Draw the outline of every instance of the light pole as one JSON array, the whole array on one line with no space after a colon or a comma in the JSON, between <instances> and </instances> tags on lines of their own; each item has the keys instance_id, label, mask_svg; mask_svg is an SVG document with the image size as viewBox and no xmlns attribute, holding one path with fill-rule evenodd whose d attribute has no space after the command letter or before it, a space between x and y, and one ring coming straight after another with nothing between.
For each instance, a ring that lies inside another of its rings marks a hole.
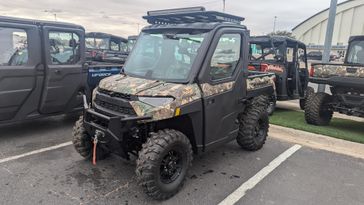
<instances>
[{"instance_id":1,"label":"light pole","mask_svg":"<svg viewBox=\"0 0 364 205\"><path fill-rule=\"evenodd\" d=\"M273 28L273 32L274 34L276 30L277 16L274 16L274 23Z\"/></svg>"},{"instance_id":2,"label":"light pole","mask_svg":"<svg viewBox=\"0 0 364 205\"><path fill-rule=\"evenodd\" d=\"M44 10L45 13L49 13L53 15L54 16L54 20L57 21L57 13L61 13L62 11L63 10L55 9L51 9L49 10Z\"/></svg>"},{"instance_id":3,"label":"light pole","mask_svg":"<svg viewBox=\"0 0 364 205\"><path fill-rule=\"evenodd\" d=\"M223 11L225 14L226 4L226 0L223 0Z\"/></svg>"},{"instance_id":4,"label":"light pole","mask_svg":"<svg viewBox=\"0 0 364 205\"><path fill-rule=\"evenodd\" d=\"M334 31L335 20L337 7L337 0L331 0L327 27L325 41L324 50L322 59L322 63L329 63L330 57L330 53L332 46L333 31ZM326 86L325 84L319 84L318 88L318 92L325 92Z\"/></svg>"}]
</instances>

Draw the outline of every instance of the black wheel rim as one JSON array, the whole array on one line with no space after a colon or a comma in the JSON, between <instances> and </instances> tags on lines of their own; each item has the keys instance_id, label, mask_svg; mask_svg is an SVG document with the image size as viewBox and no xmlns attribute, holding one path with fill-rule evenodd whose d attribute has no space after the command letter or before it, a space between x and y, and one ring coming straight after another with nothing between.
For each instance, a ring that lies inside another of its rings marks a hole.
<instances>
[{"instance_id":1,"label":"black wheel rim","mask_svg":"<svg viewBox=\"0 0 364 205\"><path fill-rule=\"evenodd\" d=\"M265 120L259 119L258 122L255 127L254 132L254 136L255 136L254 140L258 143L264 139L266 133L265 132L266 123L263 121Z\"/></svg>"},{"instance_id":2,"label":"black wheel rim","mask_svg":"<svg viewBox=\"0 0 364 205\"><path fill-rule=\"evenodd\" d=\"M327 99L326 98L320 108L319 112L320 116L321 117L327 120L330 119L331 113L331 109L329 104L329 100Z\"/></svg>"},{"instance_id":3,"label":"black wheel rim","mask_svg":"<svg viewBox=\"0 0 364 205\"><path fill-rule=\"evenodd\" d=\"M160 167L160 178L162 183L168 184L173 182L180 176L182 172L183 164L182 154L174 150L170 150L163 158Z\"/></svg>"},{"instance_id":4,"label":"black wheel rim","mask_svg":"<svg viewBox=\"0 0 364 205\"><path fill-rule=\"evenodd\" d=\"M270 101L268 106L267 111L269 114L273 112L275 107L275 102Z\"/></svg>"}]
</instances>

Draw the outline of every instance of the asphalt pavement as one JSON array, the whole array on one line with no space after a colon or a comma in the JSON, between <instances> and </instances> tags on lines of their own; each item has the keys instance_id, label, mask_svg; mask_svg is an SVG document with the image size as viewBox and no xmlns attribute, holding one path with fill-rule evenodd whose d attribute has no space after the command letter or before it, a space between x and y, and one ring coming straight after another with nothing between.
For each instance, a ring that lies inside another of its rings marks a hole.
<instances>
[{"instance_id":1,"label":"asphalt pavement","mask_svg":"<svg viewBox=\"0 0 364 205\"><path fill-rule=\"evenodd\" d=\"M0 163L0 204L139 204L218 204L251 179L255 180L256 175L270 166L275 159L294 145L290 143L269 138L264 148L256 152L243 151L234 141L213 151L196 156L183 189L175 197L163 202L152 200L145 195L137 184L134 172L135 167L134 163L128 163L115 156L99 161L96 166L85 160L74 150L72 145L67 145L46 151L43 149L70 141L72 126L77 117L69 117L59 116L0 128L0 160L11 159ZM238 200L237 204L330 204L364 204L362 196L364 184L364 160L306 147L302 147L281 163L264 178L258 180L256 185L249 190ZM22 155L30 152L34 153L15 159L11 157ZM44 150L37 154L36 150Z\"/></svg>"}]
</instances>

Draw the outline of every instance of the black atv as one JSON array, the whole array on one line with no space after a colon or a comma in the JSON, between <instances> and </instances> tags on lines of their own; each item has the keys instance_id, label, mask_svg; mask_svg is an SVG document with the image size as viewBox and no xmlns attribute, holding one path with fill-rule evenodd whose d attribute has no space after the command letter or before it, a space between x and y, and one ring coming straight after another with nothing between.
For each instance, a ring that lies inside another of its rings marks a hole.
<instances>
[{"instance_id":1,"label":"black atv","mask_svg":"<svg viewBox=\"0 0 364 205\"><path fill-rule=\"evenodd\" d=\"M320 84L330 85L331 95L323 92L319 92L312 95L305 108L305 118L307 123L315 125L328 125L332 117L334 112L360 117L364 117L364 36L354 36L350 38L346 58L344 64L313 64L310 73L310 82Z\"/></svg>"},{"instance_id":2,"label":"black atv","mask_svg":"<svg viewBox=\"0 0 364 205\"><path fill-rule=\"evenodd\" d=\"M300 99L300 109L304 109L307 96L314 92L313 88L308 87L309 76L307 60L306 47L304 43L288 37L280 36L256 36L251 38L250 45L250 59L249 70L256 70L264 72L276 73L275 83L276 87L276 93L271 98L268 109L269 115L274 112L277 100L282 101Z\"/></svg>"}]
</instances>

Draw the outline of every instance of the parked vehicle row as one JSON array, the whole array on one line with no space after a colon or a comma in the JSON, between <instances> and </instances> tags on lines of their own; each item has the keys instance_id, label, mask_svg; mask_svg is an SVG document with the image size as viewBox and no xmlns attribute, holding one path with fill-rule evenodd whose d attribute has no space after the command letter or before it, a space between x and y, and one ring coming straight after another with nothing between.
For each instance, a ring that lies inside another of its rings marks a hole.
<instances>
[{"instance_id":1,"label":"parked vehicle row","mask_svg":"<svg viewBox=\"0 0 364 205\"><path fill-rule=\"evenodd\" d=\"M83 115L76 123L73 130L73 143L78 153L95 164L112 153L127 160L136 159L136 175L146 194L155 199L168 199L177 193L183 185L194 154L202 153L235 139L244 150L255 151L262 148L268 135L269 121L268 114L273 112L277 100L288 100L299 99L307 122L316 125L328 125L334 111L364 117L364 37L351 37L345 64L314 64L309 73L305 44L291 38L278 36L261 36L251 37L248 28L241 23L245 18L215 11L207 11L202 7L150 11L143 18L149 23L138 36L131 36L127 39L104 33L85 33L84 27L73 24L0 17L0 125L45 116L82 111ZM332 95L316 93L308 86L309 82L330 85Z\"/></svg>"}]
</instances>

